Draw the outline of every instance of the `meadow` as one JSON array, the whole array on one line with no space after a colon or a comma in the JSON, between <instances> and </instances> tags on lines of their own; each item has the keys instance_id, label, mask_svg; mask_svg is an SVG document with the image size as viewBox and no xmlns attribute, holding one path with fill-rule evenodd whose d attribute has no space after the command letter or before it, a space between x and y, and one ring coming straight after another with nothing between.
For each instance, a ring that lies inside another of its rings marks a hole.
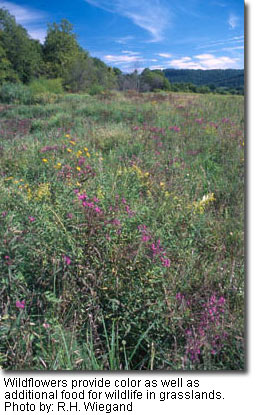
<instances>
[{"instance_id":1,"label":"meadow","mask_svg":"<svg viewBox=\"0 0 258 415\"><path fill-rule=\"evenodd\" d=\"M34 105L0 104L0 299L1 319L0 366L8 370L242 370L245 366L244 331L244 98L240 96L203 95L165 92L140 94L130 91L126 93L110 92L94 96L70 94L62 95Z\"/></svg>"}]
</instances>

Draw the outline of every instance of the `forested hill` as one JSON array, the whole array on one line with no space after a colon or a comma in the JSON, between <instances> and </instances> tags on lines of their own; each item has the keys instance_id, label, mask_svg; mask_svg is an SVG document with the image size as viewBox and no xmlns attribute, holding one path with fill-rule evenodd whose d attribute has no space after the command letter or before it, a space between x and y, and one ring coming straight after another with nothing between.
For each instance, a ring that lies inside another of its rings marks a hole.
<instances>
[{"instance_id":1,"label":"forested hill","mask_svg":"<svg viewBox=\"0 0 258 415\"><path fill-rule=\"evenodd\" d=\"M190 69L165 69L163 71L167 79L172 83L191 83L195 85L212 85L215 87L227 87L229 88L244 87L244 69L225 69L227 70L219 69L210 70Z\"/></svg>"}]
</instances>

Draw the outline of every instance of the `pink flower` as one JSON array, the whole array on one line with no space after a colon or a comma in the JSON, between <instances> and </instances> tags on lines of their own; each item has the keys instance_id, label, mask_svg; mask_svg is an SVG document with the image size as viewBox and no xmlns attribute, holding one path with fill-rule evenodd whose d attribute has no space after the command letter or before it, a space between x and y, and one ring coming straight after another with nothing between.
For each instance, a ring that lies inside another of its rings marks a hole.
<instances>
[{"instance_id":1,"label":"pink flower","mask_svg":"<svg viewBox=\"0 0 258 415\"><path fill-rule=\"evenodd\" d=\"M66 264L66 265L70 265L71 263L71 258L69 256L65 255L63 257Z\"/></svg>"},{"instance_id":2,"label":"pink flower","mask_svg":"<svg viewBox=\"0 0 258 415\"><path fill-rule=\"evenodd\" d=\"M86 193L81 193L83 194L78 194L78 198L79 200L83 200L84 201L87 197Z\"/></svg>"},{"instance_id":3,"label":"pink flower","mask_svg":"<svg viewBox=\"0 0 258 415\"><path fill-rule=\"evenodd\" d=\"M30 222L33 222L37 219L35 217L31 216L28 217Z\"/></svg>"},{"instance_id":4,"label":"pink flower","mask_svg":"<svg viewBox=\"0 0 258 415\"><path fill-rule=\"evenodd\" d=\"M50 324L46 323L43 323L43 327L46 329L50 328Z\"/></svg>"},{"instance_id":5,"label":"pink flower","mask_svg":"<svg viewBox=\"0 0 258 415\"><path fill-rule=\"evenodd\" d=\"M20 302L21 301L16 301L16 306L17 308L24 309L25 307L25 300L23 300Z\"/></svg>"},{"instance_id":6,"label":"pink flower","mask_svg":"<svg viewBox=\"0 0 258 415\"><path fill-rule=\"evenodd\" d=\"M7 211L3 211L2 213L2 217L5 217L7 215Z\"/></svg>"}]
</instances>

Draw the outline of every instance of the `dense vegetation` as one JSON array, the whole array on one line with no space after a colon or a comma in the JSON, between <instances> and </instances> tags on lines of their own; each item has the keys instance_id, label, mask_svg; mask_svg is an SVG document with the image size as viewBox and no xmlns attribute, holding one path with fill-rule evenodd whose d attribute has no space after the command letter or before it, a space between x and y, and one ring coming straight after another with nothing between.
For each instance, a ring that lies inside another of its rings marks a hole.
<instances>
[{"instance_id":1,"label":"dense vegetation","mask_svg":"<svg viewBox=\"0 0 258 415\"><path fill-rule=\"evenodd\" d=\"M0 357L2 367L10 370L25 369L132 370L156 369L179 370L238 370L244 368L244 252L243 234L244 224L244 114L243 97L195 94L115 92L91 96L87 94L58 94L59 85L53 79L57 95L48 100L26 105L1 104L0 183L0 289L1 329ZM47 70L60 77L67 75L55 72L58 66L50 64ZM75 59L68 66L77 64Z\"/></svg>"},{"instance_id":2,"label":"dense vegetation","mask_svg":"<svg viewBox=\"0 0 258 415\"><path fill-rule=\"evenodd\" d=\"M15 18L11 16L7 10L0 8L0 87L0 101L8 103L12 102L31 103L49 99L48 95L57 89L52 86L57 85L60 94L60 87L66 91L75 93L80 92L88 92L93 95L103 91L113 89L124 90L133 90L145 92L165 90L201 93L244 94L243 79L243 71L225 70L204 71L192 70L151 70L147 68L139 75L136 70L130 74L124 74L117 68L108 67L102 60L90 56L88 52L82 49L78 43L71 24L64 18L59 24L55 23L49 25L46 38L43 45L37 41L30 38L25 28L15 22ZM47 84L48 79L56 81Z\"/></svg>"},{"instance_id":3,"label":"dense vegetation","mask_svg":"<svg viewBox=\"0 0 258 415\"><path fill-rule=\"evenodd\" d=\"M218 87L231 88L244 88L244 70L232 69L228 69L224 70L220 69L206 70L175 69L174 69L167 69L163 71L167 79L172 83L191 83L198 86L203 85L208 85L213 89Z\"/></svg>"}]
</instances>

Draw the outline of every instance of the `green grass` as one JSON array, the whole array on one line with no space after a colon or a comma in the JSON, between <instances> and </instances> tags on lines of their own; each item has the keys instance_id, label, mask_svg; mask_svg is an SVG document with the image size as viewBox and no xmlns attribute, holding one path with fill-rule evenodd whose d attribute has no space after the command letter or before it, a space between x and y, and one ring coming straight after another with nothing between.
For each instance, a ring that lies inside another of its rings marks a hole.
<instances>
[{"instance_id":1,"label":"green grass","mask_svg":"<svg viewBox=\"0 0 258 415\"><path fill-rule=\"evenodd\" d=\"M1 334L0 361L3 368L11 370L29 369L56 370L237 370L244 369L244 203L244 97L188 94L127 94L111 93L96 95L61 95L55 103L31 105L2 105L0 123L0 216Z\"/></svg>"}]
</instances>

